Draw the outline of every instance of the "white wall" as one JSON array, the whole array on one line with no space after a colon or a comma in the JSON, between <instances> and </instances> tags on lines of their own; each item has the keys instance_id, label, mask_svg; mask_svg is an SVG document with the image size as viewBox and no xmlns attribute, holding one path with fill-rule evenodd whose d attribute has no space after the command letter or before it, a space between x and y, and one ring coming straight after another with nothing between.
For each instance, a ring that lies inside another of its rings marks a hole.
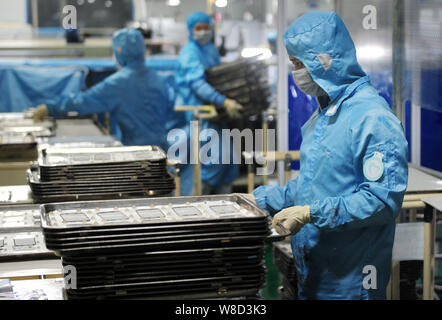
<instances>
[{"instance_id":1,"label":"white wall","mask_svg":"<svg viewBox=\"0 0 442 320\"><path fill-rule=\"evenodd\" d=\"M27 23L26 0L0 0L0 39L28 39L33 37L31 26Z\"/></svg>"},{"instance_id":2,"label":"white wall","mask_svg":"<svg viewBox=\"0 0 442 320\"><path fill-rule=\"evenodd\" d=\"M11 23L26 24L27 17L26 14L26 0L0 0L0 24L7 23Z\"/></svg>"}]
</instances>

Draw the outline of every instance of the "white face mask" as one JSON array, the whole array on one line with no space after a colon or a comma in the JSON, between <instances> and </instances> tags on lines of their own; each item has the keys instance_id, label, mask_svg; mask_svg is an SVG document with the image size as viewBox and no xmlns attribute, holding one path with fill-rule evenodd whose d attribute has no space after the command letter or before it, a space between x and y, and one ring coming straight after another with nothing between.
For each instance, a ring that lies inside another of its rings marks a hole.
<instances>
[{"instance_id":1,"label":"white face mask","mask_svg":"<svg viewBox=\"0 0 442 320\"><path fill-rule=\"evenodd\" d=\"M316 84L310 75L306 67L292 72L293 79L300 90L309 95L315 97L326 95L326 93L320 86Z\"/></svg>"},{"instance_id":2,"label":"white face mask","mask_svg":"<svg viewBox=\"0 0 442 320\"><path fill-rule=\"evenodd\" d=\"M121 69L122 67L119 63L115 55L115 53L112 57L113 62L116 64L117 69Z\"/></svg>"},{"instance_id":3,"label":"white face mask","mask_svg":"<svg viewBox=\"0 0 442 320\"><path fill-rule=\"evenodd\" d=\"M204 30L202 31L198 31L193 33L193 37L195 41L196 41L201 45L206 45L211 40L212 36L212 31L210 30L204 31Z\"/></svg>"}]
</instances>

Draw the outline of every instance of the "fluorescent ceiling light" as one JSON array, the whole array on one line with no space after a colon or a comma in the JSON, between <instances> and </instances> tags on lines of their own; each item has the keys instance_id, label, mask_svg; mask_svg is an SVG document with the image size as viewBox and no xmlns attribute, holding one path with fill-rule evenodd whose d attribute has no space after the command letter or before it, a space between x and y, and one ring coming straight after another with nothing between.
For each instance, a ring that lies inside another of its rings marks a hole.
<instances>
[{"instance_id":1,"label":"fluorescent ceiling light","mask_svg":"<svg viewBox=\"0 0 442 320\"><path fill-rule=\"evenodd\" d=\"M267 59L272 57L272 54L270 49L266 48L244 48L241 53L241 56L244 58L249 58L259 56L260 59Z\"/></svg>"},{"instance_id":2,"label":"fluorescent ceiling light","mask_svg":"<svg viewBox=\"0 0 442 320\"><path fill-rule=\"evenodd\" d=\"M381 58L385 56L386 55L386 51L383 47L375 45L366 45L368 46L364 46L357 48L357 55L358 59L365 60L373 60Z\"/></svg>"},{"instance_id":3,"label":"fluorescent ceiling light","mask_svg":"<svg viewBox=\"0 0 442 320\"><path fill-rule=\"evenodd\" d=\"M227 6L228 5L228 1L226 0L216 0L215 3L216 6L222 8Z\"/></svg>"},{"instance_id":4,"label":"fluorescent ceiling light","mask_svg":"<svg viewBox=\"0 0 442 320\"><path fill-rule=\"evenodd\" d=\"M167 3L168 6L179 6L180 4L180 0L168 0Z\"/></svg>"}]
</instances>

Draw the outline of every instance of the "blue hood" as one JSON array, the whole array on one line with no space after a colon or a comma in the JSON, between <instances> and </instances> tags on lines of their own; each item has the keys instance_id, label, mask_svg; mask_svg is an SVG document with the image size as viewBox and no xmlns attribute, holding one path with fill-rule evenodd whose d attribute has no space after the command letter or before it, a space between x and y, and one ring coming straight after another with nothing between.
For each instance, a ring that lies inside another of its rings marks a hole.
<instances>
[{"instance_id":1,"label":"blue hood","mask_svg":"<svg viewBox=\"0 0 442 320\"><path fill-rule=\"evenodd\" d=\"M122 67L127 66L132 64L143 63L145 59L145 49L144 38L141 33L137 30L133 29L122 29L113 34L113 52L118 62Z\"/></svg>"},{"instance_id":2,"label":"blue hood","mask_svg":"<svg viewBox=\"0 0 442 320\"><path fill-rule=\"evenodd\" d=\"M196 25L200 23L205 23L211 25L212 20L210 16L205 13L201 12L193 12L187 19L187 27L189 31L189 40L196 43L193 38L193 30L195 26ZM212 32L212 36L213 38L213 34Z\"/></svg>"},{"instance_id":3,"label":"blue hood","mask_svg":"<svg viewBox=\"0 0 442 320\"><path fill-rule=\"evenodd\" d=\"M335 12L314 11L305 14L298 18L287 30L284 35L284 43L289 55L298 59L305 65L313 79L329 96L332 103L336 103L350 84L366 75L360 66L357 60L355 47L352 39L345 25L339 16Z\"/></svg>"}]
</instances>

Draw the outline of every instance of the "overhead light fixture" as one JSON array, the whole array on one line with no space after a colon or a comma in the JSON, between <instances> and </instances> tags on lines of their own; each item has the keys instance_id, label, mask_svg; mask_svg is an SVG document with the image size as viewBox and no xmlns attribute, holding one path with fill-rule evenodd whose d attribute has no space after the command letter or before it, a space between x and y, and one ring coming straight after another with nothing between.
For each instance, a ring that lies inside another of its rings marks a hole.
<instances>
[{"instance_id":1,"label":"overhead light fixture","mask_svg":"<svg viewBox=\"0 0 442 320\"><path fill-rule=\"evenodd\" d=\"M226 0L216 0L215 3L216 7L223 8L227 6L228 5L228 1Z\"/></svg>"},{"instance_id":2,"label":"overhead light fixture","mask_svg":"<svg viewBox=\"0 0 442 320\"><path fill-rule=\"evenodd\" d=\"M368 45L366 46L358 47L357 50L357 55L358 59L365 60L373 60L381 58L385 56L387 52L386 51L383 47L376 45Z\"/></svg>"},{"instance_id":3,"label":"overhead light fixture","mask_svg":"<svg viewBox=\"0 0 442 320\"><path fill-rule=\"evenodd\" d=\"M250 58L254 57L259 56L259 59L268 59L272 57L272 53L270 49L266 48L244 48L241 53L241 56L244 58Z\"/></svg>"},{"instance_id":4,"label":"overhead light fixture","mask_svg":"<svg viewBox=\"0 0 442 320\"><path fill-rule=\"evenodd\" d=\"M165 3L169 6L179 6L180 4L180 0L169 0Z\"/></svg>"}]
</instances>

